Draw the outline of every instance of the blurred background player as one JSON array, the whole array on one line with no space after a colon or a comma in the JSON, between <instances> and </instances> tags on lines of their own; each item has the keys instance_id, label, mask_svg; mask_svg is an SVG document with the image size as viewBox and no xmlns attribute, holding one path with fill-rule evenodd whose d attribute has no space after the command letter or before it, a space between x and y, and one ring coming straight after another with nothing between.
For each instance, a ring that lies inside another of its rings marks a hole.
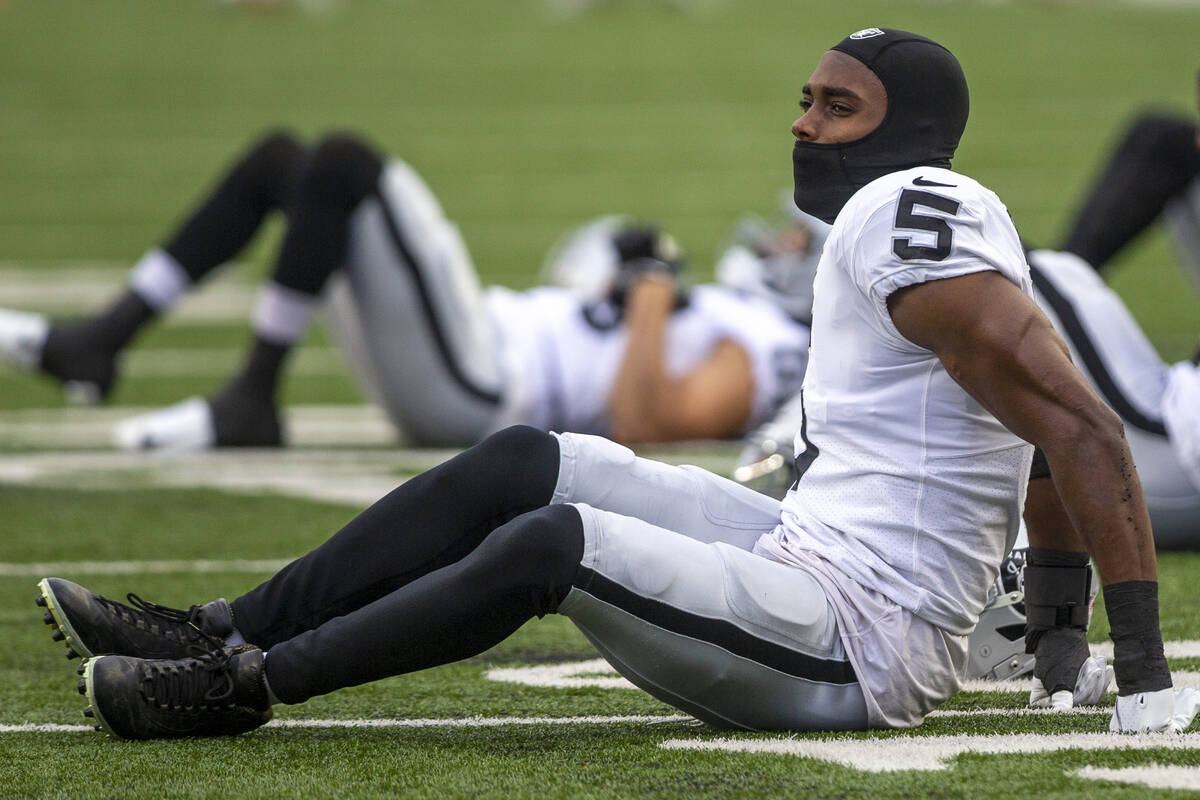
<instances>
[{"instance_id":1,"label":"blurred background player","mask_svg":"<svg viewBox=\"0 0 1200 800\"><path fill-rule=\"evenodd\" d=\"M141 328L173 305L192 286L242 250L272 211L283 211L288 223L270 282L261 289L252 320L254 338L243 366L219 392L121 423L116 430L118 445L135 449L278 446L286 440L275 400L285 358L305 332L331 276L340 276L330 289L332 325L368 395L381 405L409 443L464 445L515 422L547 429L606 434L624 443L734 437L762 421L798 389L807 358L808 323L783 311L780 290L766 287L743 268L732 287L682 285L683 256L672 237L623 217L606 218L565 237L548 259L547 275L574 287L482 291L466 247L427 185L405 162L385 160L356 136L336 134L309 148L284 132L263 137L241 157L163 246L149 251L133 269L128 289L105 310L76 324L53 324L36 313L0 312L0 354L59 380L73 400L98 403L108 395L118 375L119 356Z\"/></svg>"},{"instance_id":2,"label":"blurred background player","mask_svg":"<svg viewBox=\"0 0 1200 800\"><path fill-rule=\"evenodd\" d=\"M1165 112L1147 112L1138 116L1129 126L1083 202L1061 249L1075 254L1099 271L1127 244L1160 217L1166 221L1182 260L1200 290L1200 137L1195 120L1180 114ZM1197 100L1200 105L1200 78L1197 74Z\"/></svg>"}]
</instances>

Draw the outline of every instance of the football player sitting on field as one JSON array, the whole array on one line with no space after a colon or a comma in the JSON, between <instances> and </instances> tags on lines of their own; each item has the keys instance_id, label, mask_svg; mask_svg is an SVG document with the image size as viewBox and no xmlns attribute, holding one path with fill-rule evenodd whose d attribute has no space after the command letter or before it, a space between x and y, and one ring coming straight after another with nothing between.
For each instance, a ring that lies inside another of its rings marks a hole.
<instances>
[{"instance_id":1,"label":"football player sitting on field","mask_svg":"<svg viewBox=\"0 0 1200 800\"><path fill-rule=\"evenodd\" d=\"M1164 363L1118 295L1106 286L1090 266L1072 253L1033 249L1026 254L1034 289L1034 297L1070 350L1073 361L1108 405L1121 417L1145 495L1158 548L1200 548L1200 363L1192 359L1171 365ZM797 398L787 403L773 419L751 433L734 472L735 480L781 498L796 478L792 438L802 422L802 402Z\"/></svg>"},{"instance_id":2,"label":"football player sitting on field","mask_svg":"<svg viewBox=\"0 0 1200 800\"><path fill-rule=\"evenodd\" d=\"M425 183L407 163L385 160L356 136L330 136L311 149L279 132L253 144L163 246L150 250L133 269L128 289L105 310L74 324L52 324L39 314L0 311L0 354L61 381L71 396L94 402L105 398L117 377L119 354L143 326L170 308L185 291L242 250L272 211L283 211L288 223L271 280L261 291L252 321L254 338L243 366L219 392L121 423L116 430L117 444L133 449L278 446L285 441L275 396L286 357L303 333L332 275L332 325L368 395L382 406L409 444L467 445L512 423L606 435L625 442L737 437L763 420L798 389L807 358L808 319L787 314L785 292L758 281L759 292L705 284L689 289L681 279L682 255L670 236L627 219L613 218L588 226L563 242L551 260L552 275L590 274L589 293L550 287L517 292L495 287L483 293L464 243ZM808 279L797 282L809 295Z\"/></svg>"},{"instance_id":3,"label":"football player sitting on field","mask_svg":"<svg viewBox=\"0 0 1200 800\"><path fill-rule=\"evenodd\" d=\"M702 469L656 463L598 436L513 426L393 490L317 548L230 603L218 598L175 613L154 605L123 606L56 577L42 580L38 603L73 653L87 657L79 687L97 726L120 739L248 732L271 718L271 707L477 655L533 619L554 612L570 618L618 671L647 692L715 726L748 729L833 730L912 727L960 688L968 639L1015 537L1023 504L1029 519L1030 561L1024 574L1028 633L1046 689L1075 685L1087 621L1089 552L1098 567L1111 631L1118 694L1111 730L1174 732L1188 727L1200 703L1197 692L1173 689L1159 627L1156 558L1148 512L1119 419L1092 390L1035 302L1019 236L997 195L949 166L969 116L966 80L955 56L929 38L873 27L849 35L824 54L802 89L802 116L792 124L796 205L832 225L815 279L810 363L804 379L799 479L781 502Z\"/></svg>"}]
</instances>

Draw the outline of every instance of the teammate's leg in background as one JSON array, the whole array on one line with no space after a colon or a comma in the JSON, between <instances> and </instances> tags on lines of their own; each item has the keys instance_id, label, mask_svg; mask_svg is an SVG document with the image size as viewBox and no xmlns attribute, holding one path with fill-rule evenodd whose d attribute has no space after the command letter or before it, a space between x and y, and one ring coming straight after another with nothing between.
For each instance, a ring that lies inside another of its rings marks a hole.
<instances>
[{"instance_id":1,"label":"teammate's leg in background","mask_svg":"<svg viewBox=\"0 0 1200 800\"><path fill-rule=\"evenodd\" d=\"M169 309L189 287L244 249L270 211L287 206L305 150L289 133L275 132L260 139L232 165L214 189L193 210L166 243L147 252L132 270L128 287L102 311L80 321L67 324L50 324L39 315L4 312L0 326L0 355L36 368L63 382L69 398L81 402L98 403L109 394L117 373L116 358L143 326ZM11 338L5 331L10 327L14 329Z\"/></svg>"},{"instance_id":2,"label":"teammate's leg in background","mask_svg":"<svg viewBox=\"0 0 1200 800\"><path fill-rule=\"evenodd\" d=\"M296 342L303 336L329 276L342 265L347 245L348 222L352 212L376 186L384 163L368 146L348 135L329 136L316 146L302 174L272 279L261 291L253 319L253 341L241 370L210 400L217 446L255 446L283 444L275 400L282 363Z\"/></svg>"},{"instance_id":3,"label":"teammate's leg in background","mask_svg":"<svg viewBox=\"0 0 1200 800\"><path fill-rule=\"evenodd\" d=\"M1184 118L1158 114L1147 114L1138 118L1128 130L1081 207L1061 249L1077 254L1099 271L1116 253L1160 216L1169 201L1180 194L1200 173L1200 151L1197 147L1197 130L1193 122Z\"/></svg>"},{"instance_id":4,"label":"teammate's leg in background","mask_svg":"<svg viewBox=\"0 0 1200 800\"><path fill-rule=\"evenodd\" d=\"M334 135L324 138L297 166L290 201L286 208L288 222L271 280L260 291L251 323L253 337L240 370L207 401L196 397L177 405L120 423L115 434L118 444L131 449L280 446L284 440L275 397L286 358L306 331L328 277L343 264L347 245L348 220L356 207L375 189L384 162L366 145L350 135Z\"/></svg>"}]
</instances>

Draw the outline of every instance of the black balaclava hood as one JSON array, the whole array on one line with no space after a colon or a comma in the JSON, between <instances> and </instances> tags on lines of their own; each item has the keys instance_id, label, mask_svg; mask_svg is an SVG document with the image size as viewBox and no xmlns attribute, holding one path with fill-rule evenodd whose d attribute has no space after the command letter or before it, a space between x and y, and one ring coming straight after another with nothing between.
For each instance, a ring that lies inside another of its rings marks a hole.
<instances>
[{"instance_id":1,"label":"black balaclava hood","mask_svg":"<svg viewBox=\"0 0 1200 800\"><path fill-rule=\"evenodd\" d=\"M949 167L968 118L969 100L965 77L956 58L947 49L923 36L893 29L870 28L853 33L832 48L856 58L873 71L887 92L887 112L877 128L858 140L834 144L819 144L797 141L793 147L794 199L798 208L831 224L844 205L858 189L886 174L918 166Z\"/></svg>"}]
</instances>

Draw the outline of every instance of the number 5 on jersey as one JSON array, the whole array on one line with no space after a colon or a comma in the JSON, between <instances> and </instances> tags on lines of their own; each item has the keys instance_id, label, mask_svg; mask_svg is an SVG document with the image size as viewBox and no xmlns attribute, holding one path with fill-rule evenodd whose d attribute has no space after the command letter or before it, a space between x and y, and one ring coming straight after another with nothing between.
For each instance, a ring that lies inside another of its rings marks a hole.
<instances>
[{"instance_id":1,"label":"number 5 on jersey","mask_svg":"<svg viewBox=\"0 0 1200 800\"><path fill-rule=\"evenodd\" d=\"M920 260L941 261L948 257L953 245L953 231L945 218L916 212L915 207L920 206L956 216L961 204L957 201L941 195L913 189L904 189L901 193L897 207L894 229L899 230L926 231L936 234L936 241L933 246L912 244L911 238L893 237L893 253L903 260Z\"/></svg>"}]
</instances>

